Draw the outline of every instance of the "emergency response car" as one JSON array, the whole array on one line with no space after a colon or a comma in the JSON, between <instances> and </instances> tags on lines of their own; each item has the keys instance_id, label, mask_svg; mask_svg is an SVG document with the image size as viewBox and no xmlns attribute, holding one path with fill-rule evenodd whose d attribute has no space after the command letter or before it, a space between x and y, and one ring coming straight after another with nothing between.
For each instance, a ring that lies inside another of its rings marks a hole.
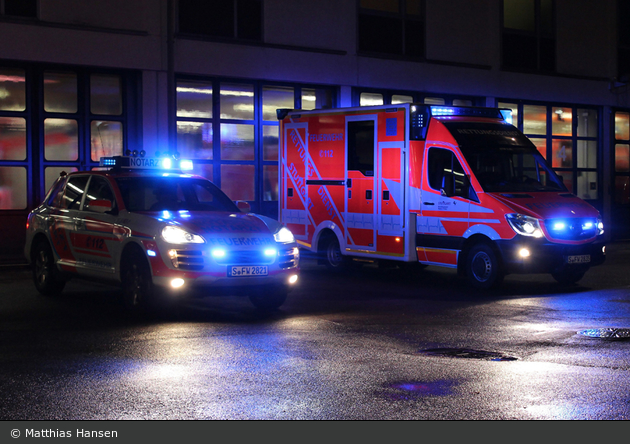
<instances>
[{"instance_id":1,"label":"emergency response car","mask_svg":"<svg viewBox=\"0 0 630 444\"><path fill-rule=\"evenodd\" d=\"M567 284L577 282L590 267L603 263L605 259L602 219L597 209L568 191L562 180L548 165L534 144L512 124L510 111L493 108L429 106L420 104L393 105L322 110L279 110L281 163L279 210L280 220L293 232L301 248L319 253L322 262L332 269L343 268L350 260L422 264L455 268L476 287L489 288L499 283L508 273L550 273L557 281Z\"/></svg>"},{"instance_id":2,"label":"emergency response car","mask_svg":"<svg viewBox=\"0 0 630 444\"><path fill-rule=\"evenodd\" d=\"M199 176L184 174L178 169L167 168L172 158L121 157L101 159L102 168L87 172L63 173L49 191L43 203L28 215L25 255L31 265L36 288L41 294L52 295L61 293L68 278L79 277L120 284L126 306L133 311L142 311L158 297L179 298L190 289L202 289L201 294L246 294L256 307L266 309L279 308L298 278L299 252L292 233L279 222L264 216L243 211L209 180Z\"/></svg>"}]
</instances>

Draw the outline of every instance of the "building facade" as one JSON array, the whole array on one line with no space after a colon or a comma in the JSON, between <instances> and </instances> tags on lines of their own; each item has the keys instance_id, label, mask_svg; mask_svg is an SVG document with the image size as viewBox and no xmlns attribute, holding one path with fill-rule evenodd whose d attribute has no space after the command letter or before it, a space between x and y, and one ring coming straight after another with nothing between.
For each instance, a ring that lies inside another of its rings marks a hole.
<instances>
[{"instance_id":1,"label":"building facade","mask_svg":"<svg viewBox=\"0 0 630 444\"><path fill-rule=\"evenodd\" d=\"M277 108L309 109L409 102L451 105L499 106L513 109L514 123L525 132L561 176L570 191L601 210L610 240L630 238L630 104L628 88L630 69L630 30L623 26L630 18L630 2L615 0L269 0L0 0L0 151L0 261L21 261L27 212L36 207L59 172L95 168L101 156L144 150L149 157L171 152L195 160L195 172L215 181L232 199L249 201L253 211L278 217L278 133Z\"/></svg>"}]
</instances>

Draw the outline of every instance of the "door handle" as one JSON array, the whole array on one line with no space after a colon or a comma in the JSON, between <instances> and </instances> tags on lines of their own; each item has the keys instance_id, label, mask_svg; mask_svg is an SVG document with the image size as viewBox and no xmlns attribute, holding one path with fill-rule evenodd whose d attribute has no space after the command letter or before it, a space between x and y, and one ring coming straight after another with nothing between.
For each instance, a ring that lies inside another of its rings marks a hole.
<instances>
[{"instance_id":1,"label":"door handle","mask_svg":"<svg viewBox=\"0 0 630 444\"><path fill-rule=\"evenodd\" d=\"M435 205L435 203L433 202L425 202L427 201L423 202L423 205Z\"/></svg>"}]
</instances>

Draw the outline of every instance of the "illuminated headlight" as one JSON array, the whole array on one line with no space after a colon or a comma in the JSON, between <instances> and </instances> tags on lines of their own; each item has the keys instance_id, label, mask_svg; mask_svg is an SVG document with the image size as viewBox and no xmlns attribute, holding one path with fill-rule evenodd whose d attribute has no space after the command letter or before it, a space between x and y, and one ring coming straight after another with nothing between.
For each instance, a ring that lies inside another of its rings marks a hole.
<instances>
[{"instance_id":1,"label":"illuminated headlight","mask_svg":"<svg viewBox=\"0 0 630 444\"><path fill-rule=\"evenodd\" d=\"M524 236L528 236L538 238L542 237L543 233L541 229L540 224L538 219L520 214L507 214L506 218L512 229L517 233Z\"/></svg>"},{"instance_id":2,"label":"illuminated headlight","mask_svg":"<svg viewBox=\"0 0 630 444\"><path fill-rule=\"evenodd\" d=\"M283 243L290 243L295 242L295 239L292 233L288 228L284 227L283 227L273 235L276 242Z\"/></svg>"},{"instance_id":3,"label":"illuminated headlight","mask_svg":"<svg viewBox=\"0 0 630 444\"><path fill-rule=\"evenodd\" d=\"M200 236L189 232L183 229L173 225L168 225L163 228L161 235L164 240L169 243L174 244L201 243L205 243L204 239Z\"/></svg>"},{"instance_id":4,"label":"illuminated headlight","mask_svg":"<svg viewBox=\"0 0 630 444\"><path fill-rule=\"evenodd\" d=\"M598 235L600 235L604 234L604 225L602 220L600 219L597 220L597 225Z\"/></svg>"}]
</instances>

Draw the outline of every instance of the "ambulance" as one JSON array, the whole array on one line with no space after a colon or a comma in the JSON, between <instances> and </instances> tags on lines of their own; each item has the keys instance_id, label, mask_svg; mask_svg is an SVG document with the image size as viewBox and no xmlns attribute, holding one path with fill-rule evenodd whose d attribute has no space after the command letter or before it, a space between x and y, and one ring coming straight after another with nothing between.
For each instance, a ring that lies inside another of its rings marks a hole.
<instances>
[{"instance_id":1,"label":"ambulance","mask_svg":"<svg viewBox=\"0 0 630 444\"><path fill-rule=\"evenodd\" d=\"M605 259L604 229L600 213L588 203L572 194L530 140L511 123L511 111L497 108L434 106L420 104L396 104L392 105L320 110L277 110L280 125L279 220L291 230L301 248L317 254L320 262L333 270L345 269L351 262L386 263L415 268L437 266L455 269L475 287L485 289L498 286L506 275L513 273L549 273L561 284L575 284L590 267L602 264Z\"/></svg>"},{"instance_id":2,"label":"ambulance","mask_svg":"<svg viewBox=\"0 0 630 444\"><path fill-rule=\"evenodd\" d=\"M123 303L131 313L143 313L161 303L172 303L194 294L204 296L247 295L254 306L261 309L275 309L284 303L299 276L299 251L291 232L276 220L249 212L246 202L234 202L210 181L200 176L185 173L192 167L191 162L167 157L143 157L142 152L135 156L119 156L101 159L99 168L88 171L63 173L52 186L43 202L28 215L24 253L31 266L36 290L45 295L58 295L69 279L80 278L121 286Z\"/></svg>"}]
</instances>

